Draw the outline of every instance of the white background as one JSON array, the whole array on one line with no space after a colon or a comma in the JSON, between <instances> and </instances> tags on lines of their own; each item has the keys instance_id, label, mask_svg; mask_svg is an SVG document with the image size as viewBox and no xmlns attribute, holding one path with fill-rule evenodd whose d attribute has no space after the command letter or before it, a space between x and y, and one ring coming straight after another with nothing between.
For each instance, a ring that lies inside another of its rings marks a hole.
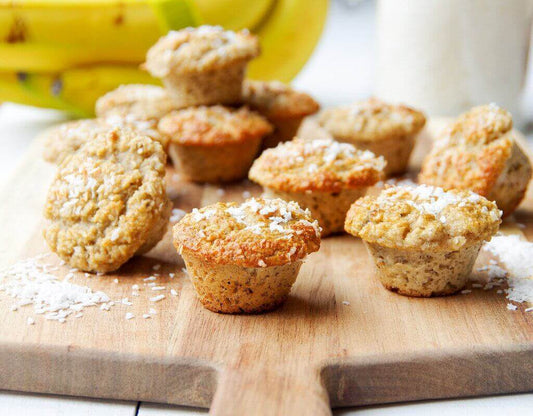
<instances>
[{"instance_id":1,"label":"white background","mask_svg":"<svg viewBox=\"0 0 533 416\"><path fill-rule=\"evenodd\" d=\"M353 9L343 8L338 1L332 4L325 33L312 58L294 82L295 86L312 93L325 105L347 103L372 94L374 82L375 33L373 3L368 1ZM205 410L131 402L115 402L87 399L26 394L0 391L0 415L48 416L55 415L149 416L164 415L187 415L204 414ZM334 413L345 415L349 414L371 416L400 415L478 415L533 414L533 393L485 398L440 401L340 410ZM0 186L6 181L23 153L38 132L47 126L63 119L64 115L51 111L36 110L14 105L6 104L0 107ZM526 104L533 102L533 93L528 86Z\"/></svg>"}]
</instances>

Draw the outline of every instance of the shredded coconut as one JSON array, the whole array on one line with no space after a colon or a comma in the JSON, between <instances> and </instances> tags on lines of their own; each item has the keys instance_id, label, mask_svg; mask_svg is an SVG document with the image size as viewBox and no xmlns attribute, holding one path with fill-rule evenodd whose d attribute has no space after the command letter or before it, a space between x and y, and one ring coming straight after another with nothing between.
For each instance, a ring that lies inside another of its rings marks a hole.
<instances>
[{"instance_id":1,"label":"shredded coconut","mask_svg":"<svg viewBox=\"0 0 533 416\"><path fill-rule=\"evenodd\" d=\"M110 298L103 292L99 291L93 292L89 287L73 284L59 278L50 272L57 269L51 265L41 262L45 255L41 255L18 262L0 273L0 288L17 301L12 306L12 310L16 310L20 307L27 305L33 305L34 313L39 314L45 314L46 319L64 322L69 315L82 310L86 307L100 305L104 306L110 302Z\"/></svg>"}]
</instances>

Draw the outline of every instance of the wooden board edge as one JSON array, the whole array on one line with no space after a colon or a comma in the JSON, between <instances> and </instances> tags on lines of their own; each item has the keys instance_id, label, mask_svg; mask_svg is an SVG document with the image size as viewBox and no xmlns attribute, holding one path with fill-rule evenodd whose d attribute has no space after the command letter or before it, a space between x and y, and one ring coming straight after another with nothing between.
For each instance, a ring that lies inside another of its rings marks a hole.
<instances>
[{"instance_id":1,"label":"wooden board edge","mask_svg":"<svg viewBox=\"0 0 533 416\"><path fill-rule=\"evenodd\" d=\"M363 357L357 359L335 360L324 364L321 370L321 379L330 399L332 408L416 401L422 400L484 396L497 394L533 391L533 344L525 344L509 348L461 349L445 353L429 352L397 354L385 356Z\"/></svg>"},{"instance_id":2,"label":"wooden board edge","mask_svg":"<svg viewBox=\"0 0 533 416\"><path fill-rule=\"evenodd\" d=\"M0 384L4 390L20 391L117 400L154 402L208 408L214 396L221 371L214 365L192 357L182 357L162 356L156 359L147 357L143 355L108 352L94 356L94 351L81 349L71 346L67 348L57 347L37 347L39 353L35 354L36 345L25 345L2 343L0 347L0 361L2 369L0 376ZM35 386L28 390L28 385Z\"/></svg>"}]
</instances>

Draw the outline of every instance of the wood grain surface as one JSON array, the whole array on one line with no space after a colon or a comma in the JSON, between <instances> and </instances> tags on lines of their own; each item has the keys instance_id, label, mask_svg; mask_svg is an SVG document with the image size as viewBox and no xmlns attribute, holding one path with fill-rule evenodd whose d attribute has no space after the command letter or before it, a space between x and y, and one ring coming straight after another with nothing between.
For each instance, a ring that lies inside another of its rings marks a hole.
<instances>
[{"instance_id":1,"label":"wood grain surface","mask_svg":"<svg viewBox=\"0 0 533 416\"><path fill-rule=\"evenodd\" d=\"M216 415L329 415L331 407L513 392L533 390L533 315L522 308L508 312L505 297L495 291L473 290L471 294L429 299L406 298L385 290L374 277L370 259L359 239L344 235L325 239L319 252L308 257L286 304L276 311L265 315L233 316L215 314L201 307L168 236L150 253L127 263L118 273L87 278L80 272L70 281L106 292L115 301L129 296L134 305L115 304L108 313L95 307L85 309L83 318L70 318L63 324L37 317L35 325L26 325L26 318L34 313L29 306L10 312L12 300L0 291L0 389L4 389L94 397L157 402L207 407ZM0 194L0 228L4 232L0 244L0 266L5 267L17 260L47 251L41 235L41 208L54 168L41 161L41 143L36 141L7 187ZM224 187L224 193L216 186L201 186L182 183L169 168L168 189L176 207L187 210L221 200L244 200L247 194L259 195L261 190L247 181ZM533 198L530 192L520 211L503 226L504 232L523 233L533 240ZM435 120L421 139L414 158L413 170L430 145L430 135L443 124ZM154 273L153 266L160 264L158 283L167 289L152 294L142 279ZM311 121L303 129L302 135L320 135ZM131 285L141 285L140 297L131 298ZM167 297L156 304L148 298L161 292ZM140 317L152 307L158 312L149 319ZM125 320L125 312L134 313L135 319ZM60 276L68 273L68 267L62 267ZM47 261L59 263L52 254ZM525 224L525 230L518 227L515 221ZM171 296L170 289L176 290L179 296Z\"/></svg>"}]
</instances>

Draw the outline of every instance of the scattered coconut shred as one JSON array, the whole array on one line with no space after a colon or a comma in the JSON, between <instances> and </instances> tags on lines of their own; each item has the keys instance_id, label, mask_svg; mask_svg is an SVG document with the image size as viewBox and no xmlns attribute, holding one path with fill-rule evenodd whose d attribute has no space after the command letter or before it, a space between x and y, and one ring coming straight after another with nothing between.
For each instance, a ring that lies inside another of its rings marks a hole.
<instances>
[{"instance_id":1,"label":"scattered coconut shred","mask_svg":"<svg viewBox=\"0 0 533 416\"><path fill-rule=\"evenodd\" d=\"M506 276L509 288L505 290L508 300L520 303L526 302L533 303L533 243L523 240L518 235L494 236L490 242L485 243L483 249L497 257L505 270L493 264L487 266L489 274L489 278L497 279ZM507 309L515 310L510 304ZM527 308L526 311L531 311L533 308Z\"/></svg>"},{"instance_id":2,"label":"scattered coconut shred","mask_svg":"<svg viewBox=\"0 0 533 416\"><path fill-rule=\"evenodd\" d=\"M11 309L14 311L23 306L33 305L35 314L44 314L45 319L65 322L66 318L73 313L79 313L87 306L106 305L111 299L104 293L100 291L93 292L89 287L68 283L68 276L63 280L52 274L58 267L43 263L42 259L49 255L44 254L18 262L4 271L0 273L0 289L16 300ZM28 324L35 324L32 318L28 320Z\"/></svg>"},{"instance_id":3,"label":"scattered coconut shred","mask_svg":"<svg viewBox=\"0 0 533 416\"><path fill-rule=\"evenodd\" d=\"M64 323L70 315L77 319L83 316L82 310L87 307L98 306L103 311L108 311L114 306L122 306L131 307L134 303L127 297L117 300L111 300L107 294L101 291L94 291L87 286L78 285L69 282L78 269L70 269L68 273L63 279L53 274L60 270L59 266L45 263L44 259L51 255L47 253L23 260L0 272L0 291L3 291L14 300L10 311L16 311L25 306L33 305L34 314L43 315L45 319ZM144 291L150 302L158 302L165 298L165 294L149 297L152 291L162 291L168 288L164 286L155 286L158 274L153 275L143 279L143 285L148 287L152 286L150 291ZM138 297L141 288L137 283L131 286L132 296ZM158 312L154 309L150 308L149 313L141 315L145 320ZM127 311L124 316L127 321L135 318L134 314ZM35 325L34 317L27 317L27 325ZM178 292L174 289L170 289L171 296L179 296ZM157 270L161 268L161 264L155 264L152 269ZM88 273L84 273L85 277L92 277ZM175 273L170 273L169 276L174 277Z\"/></svg>"}]
</instances>

